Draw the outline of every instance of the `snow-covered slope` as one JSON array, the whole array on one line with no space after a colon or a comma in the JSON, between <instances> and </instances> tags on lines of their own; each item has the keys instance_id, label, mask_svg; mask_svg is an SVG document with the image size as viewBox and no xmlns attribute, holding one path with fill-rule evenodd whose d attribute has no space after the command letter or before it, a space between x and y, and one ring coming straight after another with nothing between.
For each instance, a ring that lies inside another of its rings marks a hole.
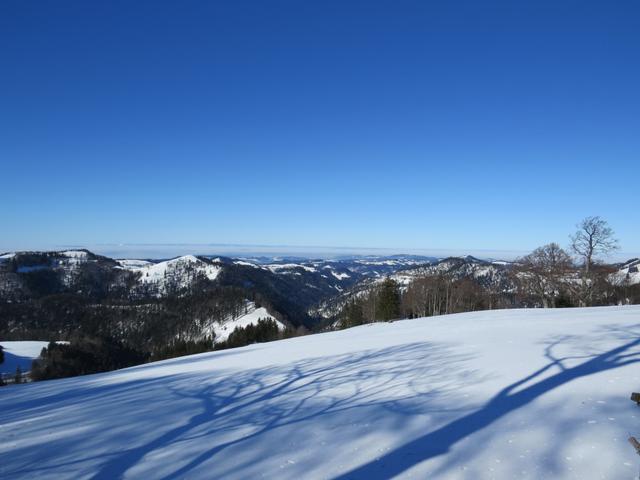
<instances>
[{"instance_id":1,"label":"snow-covered slope","mask_svg":"<svg viewBox=\"0 0 640 480\"><path fill-rule=\"evenodd\" d=\"M26 372L30 370L32 361L40 356L42 349L48 346L48 342L42 341L0 341L0 346L2 346L4 351L4 362L0 364L0 374L7 375L15 374L17 366L21 368L22 372Z\"/></svg>"},{"instance_id":2,"label":"snow-covered slope","mask_svg":"<svg viewBox=\"0 0 640 480\"><path fill-rule=\"evenodd\" d=\"M215 334L214 343L220 343L226 341L232 332L237 328L244 328L250 325L257 325L260 320L273 320L281 331L285 330L286 326L271 315L265 307L256 307L254 302L246 301L246 313L236 318L231 318L221 322L212 322L209 326L204 329L204 335Z\"/></svg>"},{"instance_id":3,"label":"snow-covered slope","mask_svg":"<svg viewBox=\"0 0 640 480\"><path fill-rule=\"evenodd\" d=\"M205 278L209 280L215 280L221 271L221 265L216 261L190 255L186 255L171 260L155 263L136 260L122 260L118 261L121 268L135 272L139 274L139 280L145 292L153 291L156 295L160 296L172 291L179 291L190 287L196 278Z\"/></svg>"},{"instance_id":4,"label":"snow-covered slope","mask_svg":"<svg viewBox=\"0 0 640 480\"><path fill-rule=\"evenodd\" d=\"M640 259L634 258L618 266L617 272L613 273L610 278L614 284L623 285L631 285L640 284Z\"/></svg>"},{"instance_id":5,"label":"snow-covered slope","mask_svg":"<svg viewBox=\"0 0 640 480\"><path fill-rule=\"evenodd\" d=\"M170 360L110 373L0 389L0 477L15 479L151 478L230 479L263 478L292 479L380 479L394 477L428 479L629 479L637 477L640 460L625 438L640 434L640 408L628 399L631 392L640 389L640 306L581 309L525 310L479 312L364 326L346 330Z\"/></svg>"}]
</instances>

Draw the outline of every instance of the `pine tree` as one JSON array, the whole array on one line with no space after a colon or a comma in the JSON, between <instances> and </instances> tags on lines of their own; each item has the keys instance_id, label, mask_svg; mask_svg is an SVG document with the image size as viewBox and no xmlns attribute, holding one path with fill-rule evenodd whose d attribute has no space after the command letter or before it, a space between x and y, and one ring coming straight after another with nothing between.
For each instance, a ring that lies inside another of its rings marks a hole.
<instances>
[{"instance_id":1,"label":"pine tree","mask_svg":"<svg viewBox=\"0 0 640 480\"><path fill-rule=\"evenodd\" d=\"M344 325L347 327L361 325L365 322L363 309L361 303L356 300L352 300L346 307L345 312Z\"/></svg>"},{"instance_id":2,"label":"pine tree","mask_svg":"<svg viewBox=\"0 0 640 480\"><path fill-rule=\"evenodd\" d=\"M394 280L387 278L382 284L377 295L376 318L378 320L386 321L399 318L400 314L400 294L398 286Z\"/></svg>"}]
</instances>

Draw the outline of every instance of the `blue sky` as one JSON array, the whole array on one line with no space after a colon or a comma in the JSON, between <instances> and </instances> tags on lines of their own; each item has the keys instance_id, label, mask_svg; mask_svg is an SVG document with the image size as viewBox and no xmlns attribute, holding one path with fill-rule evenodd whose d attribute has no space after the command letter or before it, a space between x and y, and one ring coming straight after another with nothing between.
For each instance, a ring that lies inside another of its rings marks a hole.
<instances>
[{"instance_id":1,"label":"blue sky","mask_svg":"<svg viewBox=\"0 0 640 480\"><path fill-rule=\"evenodd\" d=\"M640 163L640 4L635 1L601 2L353 1L184 1L32 2L5 0L0 5L0 250L121 243L224 243L455 250L525 251L553 240L565 245L576 223L588 214L606 217L617 233L625 253L640 252L640 216L638 212Z\"/></svg>"}]
</instances>

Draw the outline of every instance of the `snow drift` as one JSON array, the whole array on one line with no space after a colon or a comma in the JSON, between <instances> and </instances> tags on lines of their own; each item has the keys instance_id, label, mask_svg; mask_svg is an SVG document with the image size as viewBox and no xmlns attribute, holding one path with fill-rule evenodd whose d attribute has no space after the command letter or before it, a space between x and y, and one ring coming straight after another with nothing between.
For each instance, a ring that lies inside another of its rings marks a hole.
<instances>
[{"instance_id":1,"label":"snow drift","mask_svg":"<svg viewBox=\"0 0 640 480\"><path fill-rule=\"evenodd\" d=\"M628 434L640 434L640 408L628 399L631 392L640 389L640 307L610 307L582 309L514 310L471 313L364 326L341 331L180 358L104 374L0 389L0 476L4 478L84 478L207 479L216 478L341 479L424 478L570 479L635 478L640 460L626 440Z\"/></svg>"}]
</instances>

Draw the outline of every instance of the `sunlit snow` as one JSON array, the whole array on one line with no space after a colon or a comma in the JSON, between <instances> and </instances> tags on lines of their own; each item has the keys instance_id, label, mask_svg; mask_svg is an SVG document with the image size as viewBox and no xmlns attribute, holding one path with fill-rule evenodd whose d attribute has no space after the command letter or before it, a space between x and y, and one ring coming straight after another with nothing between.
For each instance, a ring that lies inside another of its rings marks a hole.
<instances>
[{"instance_id":1,"label":"sunlit snow","mask_svg":"<svg viewBox=\"0 0 640 480\"><path fill-rule=\"evenodd\" d=\"M640 408L628 399L631 392L640 389L640 306L579 309L490 311L368 325L345 330L175 359L115 372L0 389L0 477L15 479L153 478L226 479L270 478L285 479L384 479L388 478L447 479L635 479L640 459L626 439L630 433L640 437Z\"/></svg>"}]
</instances>

